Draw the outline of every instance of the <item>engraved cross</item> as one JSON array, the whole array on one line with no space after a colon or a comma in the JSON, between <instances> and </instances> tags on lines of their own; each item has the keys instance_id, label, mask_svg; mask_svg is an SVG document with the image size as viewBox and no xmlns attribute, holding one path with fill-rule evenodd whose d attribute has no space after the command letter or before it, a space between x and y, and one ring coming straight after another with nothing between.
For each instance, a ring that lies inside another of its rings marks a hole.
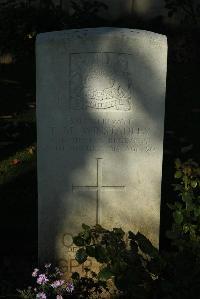
<instances>
[{"instance_id":1,"label":"engraved cross","mask_svg":"<svg viewBox=\"0 0 200 299\"><path fill-rule=\"evenodd\" d=\"M125 191L125 186L107 186L103 185L102 180L102 158L98 158L96 159L97 165L97 178L96 185L92 186L78 186L72 185L72 192L91 191L96 191L96 224L100 224L100 213L99 213L101 201L102 199L102 191Z\"/></svg>"}]
</instances>

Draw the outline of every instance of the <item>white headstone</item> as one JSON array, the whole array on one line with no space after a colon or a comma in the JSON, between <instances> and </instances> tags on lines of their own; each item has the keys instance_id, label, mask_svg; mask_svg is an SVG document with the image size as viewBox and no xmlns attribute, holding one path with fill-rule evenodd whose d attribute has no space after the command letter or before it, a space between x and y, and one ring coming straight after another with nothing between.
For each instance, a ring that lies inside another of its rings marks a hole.
<instances>
[{"instance_id":1,"label":"white headstone","mask_svg":"<svg viewBox=\"0 0 200 299\"><path fill-rule=\"evenodd\" d=\"M98 223L107 228L121 227L125 230L139 231L144 234L157 246L159 242L160 204L162 168L164 116L167 58L167 41L165 36L146 31L114 28L100 28L94 29L70 30L40 34L37 38L37 120L38 142L38 183L39 205L39 258L41 262L54 260L59 261L68 273L78 270L74 256L76 249L73 245L71 236L80 231L82 223L92 225Z\"/></svg>"}]
</instances>

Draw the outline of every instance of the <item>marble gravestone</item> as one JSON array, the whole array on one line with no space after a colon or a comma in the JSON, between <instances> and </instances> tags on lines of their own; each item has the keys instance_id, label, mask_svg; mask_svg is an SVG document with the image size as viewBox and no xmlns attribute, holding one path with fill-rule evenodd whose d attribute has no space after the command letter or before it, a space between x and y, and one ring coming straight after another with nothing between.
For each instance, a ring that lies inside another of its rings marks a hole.
<instances>
[{"instance_id":1,"label":"marble gravestone","mask_svg":"<svg viewBox=\"0 0 200 299\"><path fill-rule=\"evenodd\" d=\"M39 247L39 262L57 261L67 275L74 271L81 270L74 258L77 248L73 245L72 236L81 230L81 223L92 225L97 223L107 228L121 227L125 230L139 231L144 234L157 246L159 242L160 204L162 168L164 117L167 59L167 41L165 36L146 31L114 28L95 28L91 29L70 30L39 34L36 43L37 75L37 123L38 145Z\"/></svg>"}]
</instances>

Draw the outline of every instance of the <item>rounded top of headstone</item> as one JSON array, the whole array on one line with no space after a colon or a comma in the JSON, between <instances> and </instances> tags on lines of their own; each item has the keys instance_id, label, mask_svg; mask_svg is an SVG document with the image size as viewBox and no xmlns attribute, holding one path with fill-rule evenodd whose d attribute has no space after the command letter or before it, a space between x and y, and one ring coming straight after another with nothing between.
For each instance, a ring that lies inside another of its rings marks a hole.
<instances>
[{"instance_id":1,"label":"rounded top of headstone","mask_svg":"<svg viewBox=\"0 0 200 299\"><path fill-rule=\"evenodd\" d=\"M87 38L94 36L104 36L108 37L110 36L114 37L121 36L132 38L130 37L137 38L144 38L152 40L157 40L155 41L163 43L162 42L166 43L167 39L168 38L164 35L145 30L135 29L122 28L108 27L100 27L96 28L92 28L72 29L59 31L55 31L43 33L38 34L36 40L37 43L43 43L51 41L56 41L68 39L83 38Z\"/></svg>"}]
</instances>

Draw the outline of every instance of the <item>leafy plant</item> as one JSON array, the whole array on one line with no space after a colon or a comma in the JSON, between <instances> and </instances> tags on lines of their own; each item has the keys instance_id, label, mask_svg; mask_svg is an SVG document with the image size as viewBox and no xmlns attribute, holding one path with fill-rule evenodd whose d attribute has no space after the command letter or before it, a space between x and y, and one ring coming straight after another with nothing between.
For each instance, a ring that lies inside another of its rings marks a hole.
<instances>
[{"instance_id":1,"label":"leafy plant","mask_svg":"<svg viewBox=\"0 0 200 299\"><path fill-rule=\"evenodd\" d=\"M99 225L92 227L82 224L83 231L73 238L74 244L80 247L76 254L76 259L81 265L89 257L94 259L101 264L100 271L96 274L95 279L101 283L103 282L107 284L101 285L105 288L108 287L108 282L112 280L118 291L118 295L123 296L126 298L146 298L144 299L151 298L153 290L155 289L162 265L162 261L157 250L145 236L139 233L135 234L132 232L128 232L128 242L125 238L125 232L120 228L114 228L111 231L104 228ZM93 287L93 283L87 287L91 290ZM76 272L77 277L80 278Z\"/></svg>"},{"instance_id":2,"label":"leafy plant","mask_svg":"<svg viewBox=\"0 0 200 299\"><path fill-rule=\"evenodd\" d=\"M191 160L182 163L178 158L175 163L175 180L174 189L178 194L178 199L172 204L168 204L173 213L173 221L171 230L167 232L167 236L172 240L172 247L171 252L158 252L147 238L140 233L135 234L132 232L128 232L128 242L126 240L124 231L120 228L115 228L112 230L108 230L98 225L91 227L84 224L82 226L83 230L73 238L75 245L79 247L76 256L76 260L81 264L85 262L88 258L93 258L101 265L97 274L86 268L87 272L92 274L90 277L82 277L77 273L73 274L74 283L81 293L84 290L85 298L89 298L97 288L111 292L108 282L112 281L117 291L117 298L152 299L196 299L200 291L200 192L200 169L197 163Z\"/></svg>"},{"instance_id":3,"label":"leafy plant","mask_svg":"<svg viewBox=\"0 0 200 299\"><path fill-rule=\"evenodd\" d=\"M87 268L85 268L86 274L87 272L86 276L81 277L79 273L75 272L72 275L73 283L75 287L76 291L76 298L100 298L102 294L106 295L104 294L110 295L111 293L109 290L105 281L100 281L98 278L96 273Z\"/></svg>"},{"instance_id":4,"label":"leafy plant","mask_svg":"<svg viewBox=\"0 0 200 299\"><path fill-rule=\"evenodd\" d=\"M173 203L168 205L172 211L173 221L171 230L167 232L167 236L171 239L173 247L171 252L164 254L165 264L165 268L160 279L160 294L161 298L182 299L195 299L199 297L196 295L200 293L200 169L198 164L191 159L183 163L178 158L175 162L175 178L176 182L174 185L174 189L178 194L178 199Z\"/></svg>"},{"instance_id":5,"label":"leafy plant","mask_svg":"<svg viewBox=\"0 0 200 299\"><path fill-rule=\"evenodd\" d=\"M178 194L178 200L174 203L168 204L169 208L173 211L173 220L174 220L171 231L166 232L168 237L173 240L174 245L178 246L179 250L189 246L200 247L200 168L197 163L192 160L189 160L183 164L178 158L175 162L175 166L176 170L175 174L176 184L174 184L174 189Z\"/></svg>"},{"instance_id":6,"label":"leafy plant","mask_svg":"<svg viewBox=\"0 0 200 299\"><path fill-rule=\"evenodd\" d=\"M127 236L121 228L106 229L98 225L91 227L83 223L81 232L73 238L74 244L79 247L76 253L76 259L81 265L89 258L95 260L99 267L94 268L96 272L91 269L85 267L85 275L83 276L76 272L72 274L73 284L63 281L59 269L52 270L51 265L46 265L44 270L35 269L32 274L35 281L35 286L19 292L22 299L30 299L37 298L42 299L51 298L62 299L69 296L75 298L101 298L102 294L110 296L107 298L146 299L197 299L200 292L200 215L199 211L200 201L200 169L197 163L191 160L182 163L178 158L175 163L176 168L174 189L178 194L178 199L172 204L168 204L173 213L173 218L172 229L168 233L173 245L171 252L159 252L144 235L138 232L136 234L130 231Z\"/></svg>"}]
</instances>

